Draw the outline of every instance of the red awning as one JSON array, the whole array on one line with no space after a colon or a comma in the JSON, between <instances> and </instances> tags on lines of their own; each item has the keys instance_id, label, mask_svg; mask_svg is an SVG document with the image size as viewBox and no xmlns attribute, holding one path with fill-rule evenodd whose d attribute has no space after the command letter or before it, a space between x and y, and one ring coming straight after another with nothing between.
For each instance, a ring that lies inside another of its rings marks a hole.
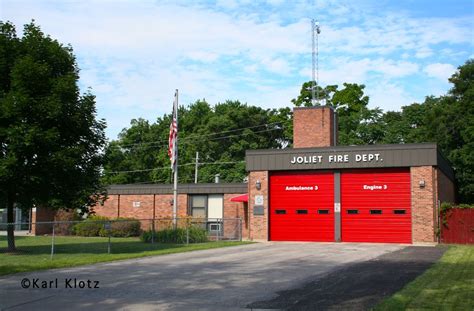
<instances>
[{"instance_id":1,"label":"red awning","mask_svg":"<svg viewBox=\"0 0 474 311\"><path fill-rule=\"evenodd\" d=\"M241 195L231 198L230 201L235 202L248 202L248 194L244 194L242 195Z\"/></svg>"}]
</instances>

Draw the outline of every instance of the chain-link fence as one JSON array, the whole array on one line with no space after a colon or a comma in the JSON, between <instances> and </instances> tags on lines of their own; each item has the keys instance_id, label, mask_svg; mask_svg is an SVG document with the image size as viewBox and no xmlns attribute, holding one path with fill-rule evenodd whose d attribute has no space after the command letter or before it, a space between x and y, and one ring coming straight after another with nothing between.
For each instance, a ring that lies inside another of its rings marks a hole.
<instances>
[{"instance_id":1,"label":"chain-link fence","mask_svg":"<svg viewBox=\"0 0 474 311\"><path fill-rule=\"evenodd\" d=\"M7 227L13 227L15 236L16 252L22 254L48 254L52 257L59 254L114 254L153 251L157 249L190 244L223 241L242 241L242 222L241 218L223 219L213 219L191 218L187 217L174 219L170 218L150 219L124 219L110 220L97 217L78 221L64 221L25 223L0 223L0 252L8 251Z\"/></svg>"}]
</instances>

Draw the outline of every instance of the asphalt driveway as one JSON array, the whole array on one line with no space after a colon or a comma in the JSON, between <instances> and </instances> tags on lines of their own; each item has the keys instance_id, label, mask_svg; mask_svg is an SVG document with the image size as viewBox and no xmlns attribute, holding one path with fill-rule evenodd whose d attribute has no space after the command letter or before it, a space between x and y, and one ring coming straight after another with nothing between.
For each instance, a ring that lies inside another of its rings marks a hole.
<instances>
[{"instance_id":1,"label":"asphalt driveway","mask_svg":"<svg viewBox=\"0 0 474 311\"><path fill-rule=\"evenodd\" d=\"M114 310L118 309L163 310L239 310L244 309L253 302L271 300L278 296L277 292L300 287L345 267L368 261L382 255L398 251L405 247L400 245L379 244L311 243L262 243L136 259L71 268L19 274L0 278L0 310L80 310L87 309ZM22 289L22 282L31 288Z\"/></svg>"}]
</instances>

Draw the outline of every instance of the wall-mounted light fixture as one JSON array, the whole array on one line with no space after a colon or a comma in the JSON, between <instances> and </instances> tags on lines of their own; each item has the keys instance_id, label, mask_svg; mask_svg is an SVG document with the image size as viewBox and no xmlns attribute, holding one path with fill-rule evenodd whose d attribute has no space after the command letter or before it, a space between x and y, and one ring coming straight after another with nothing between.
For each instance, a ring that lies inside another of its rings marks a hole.
<instances>
[{"instance_id":1,"label":"wall-mounted light fixture","mask_svg":"<svg viewBox=\"0 0 474 311\"><path fill-rule=\"evenodd\" d=\"M258 178L255 184L257 190L260 190L261 188L261 182Z\"/></svg>"},{"instance_id":2,"label":"wall-mounted light fixture","mask_svg":"<svg viewBox=\"0 0 474 311\"><path fill-rule=\"evenodd\" d=\"M174 199L172 198L169 200L170 206L173 206L174 203Z\"/></svg>"},{"instance_id":3,"label":"wall-mounted light fixture","mask_svg":"<svg viewBox=\"0 0 474 311\"><path fill-rule=\"evenodd\" d=\"M419 181L419 186L420 188L424 188L425 186L425 180L423 179Z\"/></svg>"}]
</instances>

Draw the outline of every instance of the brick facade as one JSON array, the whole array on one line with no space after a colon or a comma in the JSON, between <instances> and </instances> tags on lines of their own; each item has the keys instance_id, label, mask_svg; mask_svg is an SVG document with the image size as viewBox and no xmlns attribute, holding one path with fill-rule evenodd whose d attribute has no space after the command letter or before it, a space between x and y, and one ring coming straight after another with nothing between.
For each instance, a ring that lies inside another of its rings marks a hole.
<instances>
[{"instance_id":1,"label":"brick facade","mask_svg":"<svg viewBox=\"0 0 474 311\"><path fill-rule=\"evenodd\" d=\"M237 230L237 226L239 225L238 221L232 219L240 218L242 223L241 234L243 239L248 239L248 230L249 226L248 219L248 204L241 202L233 202L229 200L234 197L240 194L224 194L223 201L224 199L223 216L224 219L231 219L228 221L224 221L224 230L231 230L230 232L224 232L224 236L232 236L232 230Z\"/></svg>"},{"instance_id":2,"label":"brick facade","mask_svg":"<svg viewBox=\"0 0 474 311\"><path fill-rule=\"evenodd\" d=\"M43 207L37 207L32 211L31 216L31 225L32 223L31 231L32 235L41 235L48 234L52 233L52 224L36 224L39 222L50 222L54 221L55 216L56 212L53 210Z\"/></svg>"},{"instance_id":3,"label":"brick facade","mask_svg":"<svg viewBox=\"0 0 474 311\"><path fill-rule=\"evenodd\" d=\"M412 238L414 243L429 243L436 242L435 228L437 227L437 215L436 211L437 197L437 185L436 178L437 168L430 166L422 166L420 167L411 167L410 171L411 177L411 184L412 228ZM425 187L420 187L420 181L425 181Z\"/></svg>"},{"instance_id":4,"label":"brick facade","mask_svg":"<svg viewBox=\"0 0 474 311\"><path fill-rule=\"evenodd\" d=\"M268 171L254 171L249 173L249 227L249 239L254 240L268 240L268 198L269 176ZM263 205L264 215L254 215L255 201L255 195L262 195L264 199ZM255 185L257 180L259 180L261 184L261 189L257 190Z\"/></svg>"},{"instance_id":5,"label":"brick facade","mask_svg":"<svg viewBox=\"0 0 474 311\"><path fill-rule=\"evenodd\" d=\"M324 107L317 107L295 108L293 112L293 148L322 147L334 146L336 144L334 132L336 129L334 111L332 108L323 106Z\"/></svg>"},{"instance_id":6,"label":"brick facade","mask_svg":"<svg viewBox=\"0 0 474 311\"><path fill-rule=\"evenodd\" d=\"M120 195L109 195L103 205L98 204L93 209L96 216L104 216L112 219L119 217L142 219L148 220L153 219L157 219L172 218L172 204L173 194L167 194L127 195L124 194ZM247 218L246 213L243 203L230 201L231 198L241 194L223 194L223 218L242 218L243 223L242 234L244 238L248 235L248 223L244 223ZM183 218L188 216L188 194L178 194L178 201L177 218ZM142 230L148 230L151 225L151 221L142 221ZM134 207L132 202L140 202L140 207ZM155 226L166 225L160 222L155 222Z\"/></svg>"}]
</instances>

